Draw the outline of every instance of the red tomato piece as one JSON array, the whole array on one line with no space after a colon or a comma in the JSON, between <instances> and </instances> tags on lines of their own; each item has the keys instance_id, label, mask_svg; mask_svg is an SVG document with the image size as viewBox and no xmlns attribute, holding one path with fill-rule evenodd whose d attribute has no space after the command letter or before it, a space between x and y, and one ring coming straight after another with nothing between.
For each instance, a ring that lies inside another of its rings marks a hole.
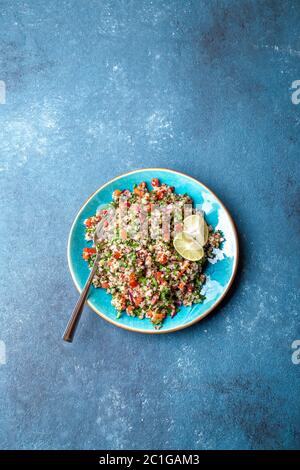
<instances>
[{"instance_id":1,"label":"red tomato piece","mask_svg":"<svg viewBox=\"0 0 300 470\"><path fill-rule=\"evenodd\" d=\"M151 185L154 187L158 187L160 183L159 182L158 178L153 178L151 181Z\"/></svg>"},{"instance_id":2,"label":"red tomato piece","mask_svg":"<svg viewBox=\"0 0 300 470\"><path fill-rule=\"evenodd\" d=\"M138 283L136 277L137 276L133 273L131 273L129 277L129 284L131 288L133 288L137 287Z\"/></svg>"}]
</instances>

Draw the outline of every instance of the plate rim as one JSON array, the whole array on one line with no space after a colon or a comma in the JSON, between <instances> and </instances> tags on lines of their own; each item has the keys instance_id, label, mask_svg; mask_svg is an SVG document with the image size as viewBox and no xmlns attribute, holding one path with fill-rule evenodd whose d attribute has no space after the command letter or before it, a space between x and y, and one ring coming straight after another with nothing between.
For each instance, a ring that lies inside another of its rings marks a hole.
<instances>
[{"instance_id":1,"label":"plate rim","mask_svg":"<svg viewBox=\"0 0 300 470\"><path fill-rule=\"evenodd\" d=\"M109 180L97 189L87 198L78 211L71 226L69 233L67 245L67 255L68 267L74 284L78 292L81 293L82 291L78 284L73 271L71 263L71 239L74 228L82 212L91 199L100 191L113 182L125 176L126 176L145 171L163 171L173 173L187 178L201 185L211 193L216 199L227 215L234 235L236 250L236 256L234 259L234 264L232 273L228 283L225 289L219 298L204 314L185 324L164 330L163 329L157 330L153 328L153 330L142 330L119 323L114 320L109 318L97 308L93 306L90 300L86 302L88 305L95 313L106 321L118 327L126 330L144 334L165 334L175 332L191 326L202 320L214 310L215 310L225 297L230 289L232 285L236 275L239 262L239 245L237 228L233 219L228 209L215 193L206 185L197 179L183 172L167 168L151 167L146 167L123 173Z\"/></svg>"}]
</instances>

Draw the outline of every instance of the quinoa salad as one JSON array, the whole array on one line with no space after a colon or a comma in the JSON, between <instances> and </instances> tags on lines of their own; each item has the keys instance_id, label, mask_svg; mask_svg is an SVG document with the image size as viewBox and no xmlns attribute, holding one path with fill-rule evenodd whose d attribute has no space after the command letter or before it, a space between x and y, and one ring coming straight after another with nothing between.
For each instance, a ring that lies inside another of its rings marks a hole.
<instances>
[{"instance_id":1,"label":"quinoa salad","mask_svg":"<svg viewBox=\"0 0 300 470\"><path fill-rule=\"evenodd\" d=\"M130 189L116 189L112 195L112 201L104 208L99 209L94 215L85 220L85 238L90 246L83 249L83 258L91 269L94 264L97 253L100 253L100 259L93 283L94 287L106 289L106 292L112 296L112 304L116 310L116 318L127 315L151 321L155 329L160 328L167 316L174 317L182 305L187 306L203 302L205 298L201 290L206 281L205 266L209 258L214 258L214 249L222 249L223 236L222 232L214 230L212 226L207 226L207 235L203 249L203 257L195 262L181 256L174 246L174 236L183 231L184 216L198 213L189 195L176 193L175 188L160 182L157 178L153 178L149 189L144 181ZM97 246L93 245L94 234L100 225L104 237L97 239ZM165 223L161 213L167 213L169 223ZM202 211L201 216L205 217Z\"/></svg>"}]
</instances>

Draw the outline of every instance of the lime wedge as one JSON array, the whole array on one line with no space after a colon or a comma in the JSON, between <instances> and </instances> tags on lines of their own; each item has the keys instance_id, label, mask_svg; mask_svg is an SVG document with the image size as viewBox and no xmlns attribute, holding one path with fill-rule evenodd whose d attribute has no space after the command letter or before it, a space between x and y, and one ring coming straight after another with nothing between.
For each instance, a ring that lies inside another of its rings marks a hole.
<instances>
[{"instance_id":1,"label":"lime wedge","mask_svg":"<svg viewBox=\"0 0 300 470\"><path fill-rule=\"evenodd\" d=\"M204 251L201 245L191 236L187 232L182 232L175 236L173 244L176 250L182 257L188 260L193 261L197 261L203 258L204 254Z\"/></svg>"},{"instance_id":2,"label":"lime wedge","mask_svg":"<svg viewBox=\"0 0 300 470\"><path fill-rule=\"evenodd\" d=\"M184 224L183 229L184 231L195 239L196 239L198 243L202 246L203 246L207 243L208 239L209 233L208 227L204 219L204 217L199 214L195 214L195 215L188 216L185 220L184 218L183 226Z\"/></svg>"}]
</instances>

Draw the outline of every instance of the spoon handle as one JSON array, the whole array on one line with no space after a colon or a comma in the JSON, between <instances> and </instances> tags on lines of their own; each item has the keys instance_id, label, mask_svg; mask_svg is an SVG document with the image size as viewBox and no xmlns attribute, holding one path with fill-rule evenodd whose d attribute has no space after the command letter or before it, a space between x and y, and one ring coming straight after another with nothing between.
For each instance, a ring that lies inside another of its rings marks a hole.
<instances>
[{"instance_id":1,"label":"spoon handle","mask_svg":"<svg viewBox=\"0 0 300 470\"><path fill-rule=\"evenodd\" d=\"M63 336L63 340L68 342L72 342L78 324L88 295L90 286L97 269L100 257L100 253L98 253L92 269L87 280L85 285L78 300L70 318L67 326Z\"/></svg>"}]
</instances>

